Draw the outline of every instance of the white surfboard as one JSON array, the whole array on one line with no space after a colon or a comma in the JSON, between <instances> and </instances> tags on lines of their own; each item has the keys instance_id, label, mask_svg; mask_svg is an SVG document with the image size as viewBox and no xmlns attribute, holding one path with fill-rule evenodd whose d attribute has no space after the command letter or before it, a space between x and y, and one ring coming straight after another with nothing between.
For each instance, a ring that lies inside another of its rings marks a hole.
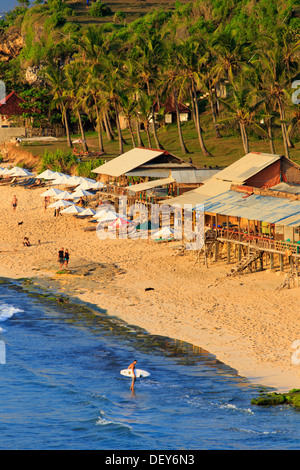
<instances>
[{"instance_id":1,"label":"white surfboard","mask_svg":"<svg viewBox=\"0 0 300 470\"><path fill-rule=\"evenodd\" d=\"M149 377L150 375L150 373L144 370L139 369L135 369L135 374L137 378L145 377ZM124 369L120 371L120 374L126 377L128 377L132 378L133 376L132 370L130 369Z\"/></svg>"}]
</instances>

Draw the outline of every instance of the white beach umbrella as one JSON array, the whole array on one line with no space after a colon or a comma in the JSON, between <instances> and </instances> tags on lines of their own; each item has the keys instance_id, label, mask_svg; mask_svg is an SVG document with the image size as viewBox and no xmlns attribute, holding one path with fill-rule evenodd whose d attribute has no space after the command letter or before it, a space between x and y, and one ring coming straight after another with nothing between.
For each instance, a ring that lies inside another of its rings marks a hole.
<instances>
[{"instance_id":1,"label":"white beach umbrella","mask_svg":"<svg viewBox=\"0 0 300 470\"><path fill-rule=\"evenodd\" d=\"M34 174L28 170L27 170L23 168L18 167L14 167L10 172L11 175L14 176L26 177L27 176L33 176Z\"/></svg>"},{"instance_id":2,"label":"white beach umbrella","mask_svg":"<svg viewBox=\"0 0 300 470\"><path fill-rule=\"evenodd\" d=\"M70 176L68 175L63 175L58 177L50 183L53 185L67 185L70 178Z\"/></svg>"},{"instance_id":3,"label":"white beach umbrella","mask_svg":"<svg viewBox=\"0 0 300 470\"><path fill-rule=\"evenodd\" d=\"M57 188L51 188L47 190L40 195L41 197L56 196L63 193L64 191L61 190Z\"/></svg>"},{"instance_id":4,"label":"white beach umbrella","mask_svg":"<svg viewBox=\"0 0 300 470\"><path fill-rule=\"evenodd\" d=\"M78 191L78 189L74 192L73 193L73 198L78 198L82 197L93 196L94 194L86 190L79 189Z\"/></svg>"},{"instance_id":5,"label":"white beach umbrella","mask_svg":"<svg viewBox=\"0 0 300 470\"><path fill-rule=\"evenodd\" d=\"M8 168L3 168L5 169L1 170L0 174L5 175L9 175L10 173L10 169Z\"/></svg>"},{"instance_id":6,"label":"white beach umbrella","mask_svg":"<svg viewBox=\"0 0 300 470\"><path fill-rule=\"evenodd\" d=\"M57 175L56 175L54 171L48 169L46 170L38 175L37 174L37 178L41 179L52 180L50 179L55 179Z\"/></svg>"},{"instance_id":7,"label":"white beach umbrella","mask_svg":"<svg viewBox=\"0 0 300 470\"><path fill-rule=\"evenodd\" d=\"M108 211L107 213L102 215L103 216L97 217L98 222L107 222L115 220L119 217L119 215L112 211Z\"/></svg>"},{"instance_id":8,"label":"white beach umbrella","mask_svg":"<svg viewBox=\"0 0 300 470\"><path fill-rule=\"evenodd\" d=\"M62 191L61 193L54 196L54 199L73 199L72 193L71 193L67 191Z\"/></svg>"},{"instance_id":9,"label":"white beach umbrella","mask_svg":"<svg viewBox=\"0 0 300 470\"><path fill-rule=\"evenodd\" d=\"M164 227L158 231L154 234L155 237L162 238L167 238L177 233L179 234L181 232L168 227Z\"/></svg>"},{"instance_id":10,"label":"white beach umbrella","mask_svg":"<svg viewBox=\"0 0 300 470\"><path fill-rule=\"evenodd\" d=\"M79 215L81 216L85 216L87 215L91 216L95 214L96 212L96 211L90 208L88 208L84 209Z\"/></svg>"},{"instance_id":11,"label":"white beach umbrella","mask_svg":"<svg viewBox=\"0 0 300 470\"><path fill-rule=\"evenodd\" d=\"M91 188L94 189L103 189L101 188L105 187L104 183L100 182L97 182L93 183L93 184Z\"/></svg>"},{"instance_id":12,"label":"white beach umbrella","mask_svg":"<svg viewBox=\"0 0 300 470\"><path fill-rule=\"evenodd\" d=\"M81 189L84 190L94 189L93 187L94 183L88 182L86 181L81 183L77 186L76 191Z\"/></svg>"},{"instance_id":13,"label":"white beach umbrella","mask_svg":"<svg viewBox=\"0 0 300 470\"><path fill-rule=\"evenodd\" d=\"M74 205L72 205L61 211L61 213L72 214L78 214L82 212L83 212L84 209L78 206Z\"/></svg>"},{"instance_id":14,"label":"white beach umbrella","mask_svg":"<svg viewBox=\"0 0 300 470\"><path fill-rule=\"evenodd\" d=\"M74 203L70 201L62 200L58 200L48 206L49 208L53 208L66 207L73 205Z\"/></svg>"},{"instance_id":15,"label":"white beach umbrella","mask_svg":"<svg viewBox=\"0 0 300 470\"><path fill-rule=\"evenodd\" d=\"M70 186L77 186L82 183L81 178L81 177L74 175L69 178L71 179L69 179L67 184Z\"/></svg>"}]
</instances>

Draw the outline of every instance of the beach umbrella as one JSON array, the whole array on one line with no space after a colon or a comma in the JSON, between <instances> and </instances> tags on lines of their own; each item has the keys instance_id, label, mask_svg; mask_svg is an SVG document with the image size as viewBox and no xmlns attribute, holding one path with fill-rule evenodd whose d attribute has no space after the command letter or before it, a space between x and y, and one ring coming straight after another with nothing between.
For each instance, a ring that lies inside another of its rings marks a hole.
<instances>
[{"instance_id":1,"label":"beach umbrella","mask_svg":"<svg viewBox=\"0 0 300 470\"><path fill-rule=\"evenodd\" d=\"M6 168L4 168L4 169L0 171L0 174L5 175L11 174L10 173L10 169Z\"/></svg>"},{"instance_id":2,"label":"beach umbrella","mask_svg":"<svg viewBox=\"0 0 300 470\"><path fill-rule=\"evenodd\" d=\"M81 189L84 190L94 189L93 186L95 184L87 181L81 183L77 186L76 191Z\"/></svg>"},{"instance_id":3,"label":"beach umbrella","mask_svg":"<svg viewBox=\"0 0 300 470\"><path fill-rule=\"evenodd\" d=\"M95 214L96 212L96 211L90 208L88 208L84 209L79 215L81 216L85 216L87 215L91 216Z\"/></svg>"},{"instance_id":4,"label":"beach umbrella","mask_svg":"<svg viewBox=\"0 0 300 470\"><path fill-rule=\"evenodd\" d=\"M62 213L71 214L78 214L82 212L83 212L84 209L80 207L75 205L72 205L61 211L61 215Z\"/></svg>"},{"instance_id":5,"label":"beach umbrella","mask_svg":"<svg viewBox=\"0 0 300 470\"><path fill-rule=\"evenodd\" d=\"M94 194L86 190L79 189L78 191L78 189L74 192L73 193L73 198L78 198L82 197L93 196Z\"/></svg>"},{"instance_id":6,"label":"beach umbrella","mask_svg":"<svg viewBox=\"0 0 300 470\"><path fill-rule=\"evenodd\" d=\"M121 227L129 224L131 222L126 219L125 219L118 217L118 218L113 221L113 222L108 225L111 227Z\"/></svg>"},{"instance_id":7,"label":"beach umbrella","mask_svg":"<svg viewBox=\"0 0 300 470\"><path fill-rule=\"evenodd\" d=\"M73 199L72 193L71 193L67 191L62 191L62 192L54 196L54 199Z\"/></svg>"},{"instance_id":8,"label":"beach umbrella","mask_svg":"<svg viewBox=\"0 0 300 470\"><path fill-rule=\"evenodd\" d=\"M50 179L55 179L57 176L55 172L51 170L48 169L41 173L42 174L37 175L37 178L41 179L52 180Z\"/></svg>"},{"instance_id":9,"label":"beach umbrella","mask_svg":"<svg viewBox=\"0 0 300 470\"><path fill-rule=\"evenodd\" d=\"M102 216L97 217L98 222L107 222L115 220L119 217L119 215L112 211L108 211L107 213L102 215Z\"/></svg>"},{"instance_id":10,"label":"beach umbrella","mask_svg":"<svg viewBox=\"0 0 300 470\"><path fill-rule=\"evenodd\" d=\"M61 175L63 176L59 176L54 180L53 180L51 184L54 185L67 185L68 183L68 181L71 177L68 175Z\"/></svg>"},{"instance_id":11,"label":"beach umbrella","mask_svg":"<svg viewBox=\"0 0 300 470\"><path fill-rule=\"evenodd\" d=\"M61 190L56 188L51 188L47 190L40 195L41 197L56 196L64 192L64 191Z\"/></svg>"},{"instance_id":12,"label":"beach umbrella","mask_svg":"<svg viewBox=\"0 0 300 470\"><path fill-rule=\"evenodd\" d=\"M28 170L25 169L17 166L13 168L6 174L10 174L12 176L18 176L22 177L27 176L33 176L33 173Z\"/></svg>"},{"instance_id":13,"label":"beach umbrella","mask_svg":"<svg viewBox=\"0 0 300 470\"><path fill-rule=\"evenodd\" d=\"M13 171L12 176L32 176L35 174L33 173L28 170L21 168L16 168L14 172Z\"/></svg>"},{"instance_id":14,"label":"beach umbrella","mask_svg":"<svg viewBox=\"0 0 300 470\"><path fill-rule=\"evenodd\" d=\"M104 183L100 182L96 182L92 185L91 189L103 189L101 188L105 187Z\"/></svg>"},{"instance_id":15,"label":"beach umbrella","mask_svg":"<svg viewBox=\"0 0 300 470\"><path fill-rule=\"evenodd\" d=\"M50 209L50 207L53 208L67 207L74 204L74 203L69 201L63 200L58 200L48 206Z\"/></svg>"},{"instance_id":16,"label":"beach umbrella","mask_svg":"<svg viewBox=\"0 0 300 470\"><path fill-rule=\"evenodd\" d=\"M82 183L81 178L81 177L74 175L69 178L71 179L69 179L67 184L70 186L77 186Z\"/></svg>"},{"instance_id":17,"label":"beach umbrella","mask_svg":"<svg viewBox=\"0 0 300 470\"><path fill-rule=\"evenodd\" d=\"M164 227L158 231L154 234L155 237L162 238L167 238L177 233L179 234L181 232L168 227Z\"/></svg>"}]
</instances>

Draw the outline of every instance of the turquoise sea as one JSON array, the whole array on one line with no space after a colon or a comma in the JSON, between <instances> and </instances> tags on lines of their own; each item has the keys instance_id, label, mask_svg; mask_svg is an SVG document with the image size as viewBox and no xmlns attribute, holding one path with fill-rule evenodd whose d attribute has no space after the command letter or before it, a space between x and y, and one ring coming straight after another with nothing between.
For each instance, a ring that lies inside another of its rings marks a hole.
<instances>
[{"instance_id":1,"label":"turquoise sea","mask_svg":"<svg viewBox=\"0 0 300 470\"><path fill-rule=\"evenodd\" d=\"M250 404L252 397L257 397L262 385L249 384L247 380L206 352L170 338L153 336L138 328L124 323L84 304L59 303L55 300L38 298L25 292L18 283L0 283L0 339L2 347L2 360L0 364L0 450L136 450L174 450L178 451L207 450L283 450L300 449L300 413L291 407L258 408ZM120 376L120 369L126 367L135 358L139 368L148 370L151 374L150 378L137 380L134 394L130 390L130 379Z\"/></svg>"}]
</instances>

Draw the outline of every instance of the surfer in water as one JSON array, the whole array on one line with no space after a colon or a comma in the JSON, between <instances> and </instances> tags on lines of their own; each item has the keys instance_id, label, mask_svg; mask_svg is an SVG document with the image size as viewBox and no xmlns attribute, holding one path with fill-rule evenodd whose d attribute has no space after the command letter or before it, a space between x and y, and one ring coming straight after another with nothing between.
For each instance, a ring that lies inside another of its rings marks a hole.
<instances>
[{"instance_id":1,"label":"surfer in water","mask_svg":"<svg viewBox=\"0 0 300 470\"><path fill-rule=\"evenodd\" d=\"M137 360L134 360L128 367L129 370L132 370L133 378L132 376L132 381L131 385L130 390L134 390L134 384L136 380L135 369L135 365L136 367Z\"/></svg>"}]
</instances>

